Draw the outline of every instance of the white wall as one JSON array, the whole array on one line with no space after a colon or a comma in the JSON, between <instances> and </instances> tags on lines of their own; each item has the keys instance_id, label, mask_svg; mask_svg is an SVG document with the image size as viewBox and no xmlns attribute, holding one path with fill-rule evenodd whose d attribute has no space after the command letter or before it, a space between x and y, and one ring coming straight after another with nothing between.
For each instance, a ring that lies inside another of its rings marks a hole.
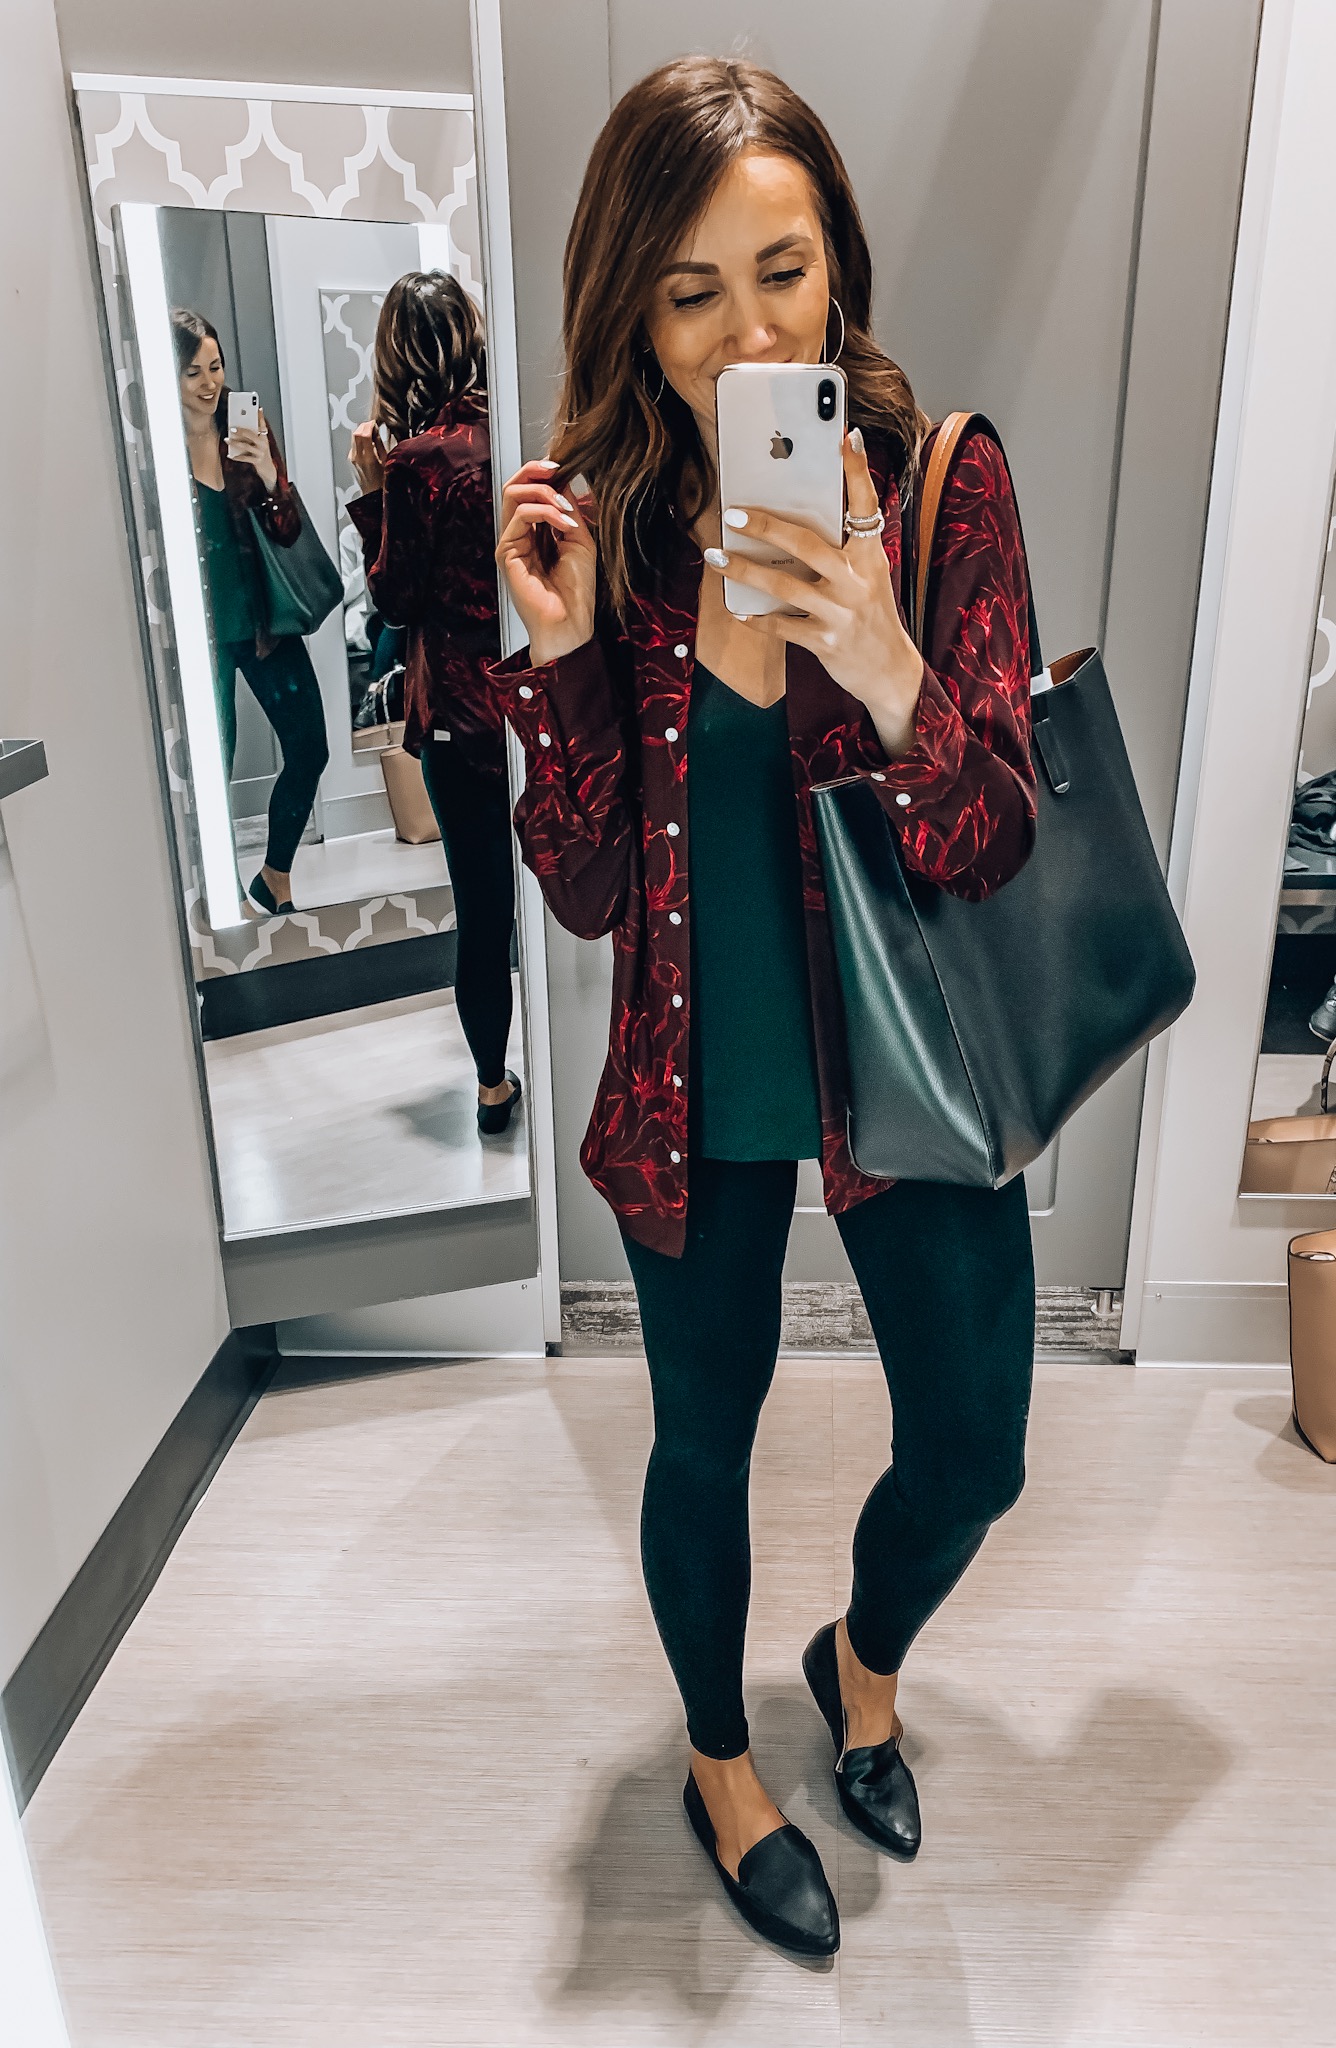
<instances>
[{"instance_id":1,"label":"white wall","mask_svg":"<svg viewBox=\"0 0 1336 2048\"><path fill-rule=\"evenodd\" d=\"M1138 1182L1125 1340L1137 1342L1140 1362L1286 1359L1286 1245L1292 1234L1332 1222L1330 1202L1241 1199L1236 1195L1260 1035L1327 522L1336 434L1336 271L1323 257L1336 198L1336 163L1330 147L1330 91L1336 72L1336 11L1327 0L1266 0L1180 798L1170 867L1198 971L1198 995L1153 1070Z\"/></svg>"},{"instance_id":2,"label":"white wall","mask_svg":"<svg viewBox=\"0 0 1336 2048\"><path fill-rule=\"evenodd\" d=\"M6 637L0 672L0 734L46 739L51 777L3 803L9 860L0 871L0 1683L6 1682L228 1330L212 1193L87 242L51 0L8 0L0 91L0 265L7 305L0 340L0 386L6 393L7 487L0 497L0 609Z\"/></svg>"},{"instance_id":3,"label":"white wall","mask_svg":"<svg viewBox=\"0 0 1336 2048\"><path fill-rule=\"evenodd\" d=\"M29 2048L69 2048L69 2041L13 1794L7 1777L0 1787L0 2039Z\"/></svg>"}]
</instances>

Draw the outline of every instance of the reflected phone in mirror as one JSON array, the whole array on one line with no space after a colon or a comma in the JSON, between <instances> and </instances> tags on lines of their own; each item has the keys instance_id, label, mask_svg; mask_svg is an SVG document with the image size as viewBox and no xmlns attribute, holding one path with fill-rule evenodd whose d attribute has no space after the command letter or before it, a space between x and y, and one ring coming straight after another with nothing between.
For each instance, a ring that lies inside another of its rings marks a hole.
<instances>
[{"instance_id":1,"label":"reflected phone in mirror","mask_svg":"<svg viewBox=\"0 0 1336 2048\"><path fill-rule=\"evenodd\" d=\"M228 432L230 436L240 430L259 431L259 403L258 392L230 390L228 394Z\"/></svg>"},{"instance_id":2,"label":"reflected phone in mirror","mask_svg":"<svg viewBox=\"0 0 1336 2048\"><path fill-rule=\"evenodd\" d=\"M837 548L843 543L843 448L846 414L847 382L837 367L820 364L748 364L725 367L715 383L721 508L735 506L766 511L807 525ZM775 546L727 528L722 541L728 552L789 571L805 580L815 580L806 566ZM774 598L724 576L724 597L727 608L739 618L790 609Z\"/></svg>"}]
</instances>

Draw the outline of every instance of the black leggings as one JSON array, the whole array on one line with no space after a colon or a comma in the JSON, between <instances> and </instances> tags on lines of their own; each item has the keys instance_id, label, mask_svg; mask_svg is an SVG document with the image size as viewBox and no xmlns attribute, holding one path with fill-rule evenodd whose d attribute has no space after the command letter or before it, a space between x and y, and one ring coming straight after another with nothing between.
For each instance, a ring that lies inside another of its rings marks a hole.
<instances>
[{"instance_id":1,"label":"black leggings","mask_svg":"<svg viewBox=\"0 0 1336 2048\"><path fill-rule=\"evenodd\" d=\"M914 1637L960 1578L993 1522L1016 1501L1022 1486L1034 1339L1034 1281L1025 1185L1019 1177L1000 1192L902 1181L836 1219L866 1304L890 1392L894 1420L893 1461L863 1505L853 1542L854 1587L847 1625L856 1654L873 1672L897 1673ZM692 1163L685 1253L677 1260L624 1239L636 1287L653 1392L655 1438L645 1482L641 1532L644 1575L655 1619L684 1702L691 1745L706 1756L735 1757L749 1746L742 1692L743 1647L750 1586L748 1470L759 1414L773 1376L780 1334L781 1275L797 1179L793 1162L746 1164L697 1159Z\"/></svg>"},{"instance_id":2,"label":"black leggings","mask_svg":"<svg viewBox=\"0 0 1336 2048\"><path fill-rule=\"evenodd\" d=\"M455 995L460 1024L473 1057L480 1085L497 1088L505 1078L505 1056L512 1015L511 943L514 914L513 839L507 778L471 765L454 742L425 740L420 753L427 789L441 832L453 892L457 929Z\"/></svg>"},{"instance_id":3,"label":"black leggings","mask_svg":"<svg viewBox=\"0 0 1336 2048\"><path fill-rule=\"evenodd\" d=\"M218 649L217 699L226 775L231 782L236 746L236 672L239 668L280 741L283 765L270 795L266 865L281 873L290 873L295 852L311 815L319 781L330 756L319 686L303 639L293 636L279 639L267 655L258 656L253 640L222 644Z\"/></svg>"}]
</instances>

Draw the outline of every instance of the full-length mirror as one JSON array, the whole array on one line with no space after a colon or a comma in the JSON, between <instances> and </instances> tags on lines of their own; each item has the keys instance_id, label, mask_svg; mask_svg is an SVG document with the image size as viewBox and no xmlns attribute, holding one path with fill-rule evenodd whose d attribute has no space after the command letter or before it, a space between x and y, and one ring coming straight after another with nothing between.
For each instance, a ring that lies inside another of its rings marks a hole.
<instances>
[{"instance_id":1,"label":"full-length mirror","mask_svg":"<svg viewBox=\"0 0 1336 2048\"><path fill-rule=\"evenodd\" d=\"M1314 628L1312 660L1295 774L1294 794L1277 907L1276 932L1241 1187L1243 1195L1336 1195L1336 1061L1326 1057L1336 1038L1336 545L1336 503L1328 517L1324 563Z\"/></svg>"},{"instance_id":2,"label":"full-length mirror","mask_svg":"<svg viewBox=\"0 0 1336 2048\"><path fill-rule=\"evenodd\" d=\"M227 87L164 95L80 92L160 724L226 1235L237 1238L371 1215L513 1198L529 1191L523 995L506 735L487 672L499 653L485 293L470 101L460 96L382 107L296 96L264 102Z\"/></svg>"}]
</instances>

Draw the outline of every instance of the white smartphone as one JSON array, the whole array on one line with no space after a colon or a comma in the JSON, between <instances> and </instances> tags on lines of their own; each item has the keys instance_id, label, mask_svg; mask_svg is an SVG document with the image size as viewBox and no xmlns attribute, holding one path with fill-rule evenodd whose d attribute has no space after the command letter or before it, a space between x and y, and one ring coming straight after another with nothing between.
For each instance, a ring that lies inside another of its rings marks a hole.
<instances>
[{"instance_id":1,"label":"white smartphone","mask_svg":"<svg viewBox=\"0 0 1336 2048\"><path fill-rule=\"evenodd\" d=\"M228 390L228 436L240 430L259 431L259 398L255 391Z\"/></svg>"},{"instance_id":2,"label":"white smartphone","mask_svg":"<svg viewBox=\"0 0 1336 2048\"><path fill-rule=\"evenodd\" d=\"M807 525L836 547L842 546L844 494L842 447L846 423L847 384L836 366L817 364L750 364L725 367L715 383L721 509L736 506L766 511ZM814 580L811 570L785 552L731 528L723 531L723 545L728 552L788 570L804 580ZM727 608L739 618L794 609L725 575L724 597Z\"/></svg>"}]
</instances>

